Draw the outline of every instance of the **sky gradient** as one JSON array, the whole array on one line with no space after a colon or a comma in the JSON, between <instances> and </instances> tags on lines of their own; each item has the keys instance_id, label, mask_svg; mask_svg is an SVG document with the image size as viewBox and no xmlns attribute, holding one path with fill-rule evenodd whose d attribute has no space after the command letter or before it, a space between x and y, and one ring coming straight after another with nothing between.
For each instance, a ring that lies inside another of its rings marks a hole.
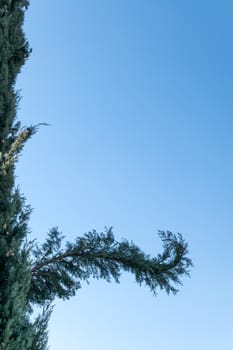
<instances>
[{"instance_id":1,"label":"sky gradient","mask_svg":"<svg viewBox=\"0 0 233 350\"><path fill-rule=\"evenodd\" d=\"M75 297L67 302L57 301L50 324L50 350L119 350L159 349L166 350L210 350L229 349L233 341L232 331L233 317L232 289L233 243L233 136L233 74L232 17L233 5L231 1L211 1L93 0L49 1L33 1L26 15L25 30L33 51L17 82L23 98L20 103L19 118L26 125L46 122L52 126L42 127L26 146L17 168L17 180L30 205L34 208L30 224L33 236L42 241L51 226L58 226L69 240L94 228L101 232L107 226L113 226L117 239L125 237L139 245L149 253L156 254L161 251L161 245L156 233L158 229L181 233L189 243L190 254L195 266L175 297L159 291L156 298L144 287L138 287L130 275L124 274L120 285L96 281L82 287Z\"/></svg>"}]
</instances>

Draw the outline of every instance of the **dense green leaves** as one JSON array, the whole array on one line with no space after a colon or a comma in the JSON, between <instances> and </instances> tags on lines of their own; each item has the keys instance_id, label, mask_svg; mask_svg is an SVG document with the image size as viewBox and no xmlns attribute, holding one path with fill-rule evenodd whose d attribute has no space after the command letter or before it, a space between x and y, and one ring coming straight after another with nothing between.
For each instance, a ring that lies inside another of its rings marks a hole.
<instances>
[{"instance_id":1,"label":"dense green leaves","mask_svg":"<svg viewBox=\"0 0 233 350\"><path fill-rule=\"evenodd\" d=\"M181 277L189 274L188 270L191 265L191 261L187 256L187 245L180 234L174 235L170 232L161 231L159 234L163 243L163 253L153 258L146 254L136 245L125 240L121 242L116 241L111 228L104 233L97 233L95 230L77 238L75 243L67 242L64 249L62 247L62 241L63 237L56 228L51 230L45 243L33 249L34 259L32 266L31 300L40 304L48 301L52 301L57 296L61 298L68 298L74 295L77 289L81 287L81 280L88 282L90 277L118 282L122 271L131 272L135 277L136 282L140 285L144 284L149 287L152 292L156 294L158 288L163 289L168 293L177 293L176 285L181 283Z\"/></svg>"},{"instance_id":2,"label":"dense green leaves","mask_svg":"<svg viewBox=\"0 0 233 350\"><path fill-rule=\"evenodd\" d=\"M27 1L1 0L0 3L0 303L0 349L9 350L24 350L31 349L34 331L29 319L29 311L28 295L30 287L31 279L29 258L27 250L22 249L22 243L28 233L27 223L30 210L25 204L24 199L14 185L14 169L17 156L21 150L28 136L20 130L20 123L15 123L18 100L18 95L14 88L16 78L30 51L22 29L24 17L24 10L28 3Z\"/></svg>"}]
</instances>

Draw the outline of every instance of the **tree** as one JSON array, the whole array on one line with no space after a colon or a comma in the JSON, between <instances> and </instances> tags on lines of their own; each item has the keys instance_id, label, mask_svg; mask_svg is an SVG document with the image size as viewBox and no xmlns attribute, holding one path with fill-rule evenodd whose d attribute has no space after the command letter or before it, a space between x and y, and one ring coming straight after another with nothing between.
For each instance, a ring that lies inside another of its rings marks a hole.
<instances>
[{"instance_id":1,"label":"tree","mask_svg":"<svg viewBox=\"0 0 233 350\"><path fill-rule=\"evenodd\" d=\"M131 272L139 285L145 284L155 295L158 289L163 289L168 293L177 293L176 285L181 284L181 278L189 273L189 269L192 263L188 255L187 244L180 234L175 235L170 232L159 231L163 244L163 252L156 257L151 257L145 253L133 243L126 240L120 242L116 241L111 227L102 233L98 233L94 230L77 239L74 243L67 242L63 244L63 237L57 228L51 229L45 242L40 245L35 242L28 242L28 222L31 210L15 184L15 166L19 155L28 139L37 131L38 125L22 128L20 122L16 121L16 114L20 96L15 89L15 83L17 76L28 57L31 51L23 31L24 14L30 2L26 0L0 0L0 302L0 350L43 350L47 348L47 326L55 298L67 299L74 295L81 286L81 281L88 281L90 277L118 282L122 271ZM35 318L31 316L36 305L42 308L41 314Z\"/></svg>"}]
</instances>

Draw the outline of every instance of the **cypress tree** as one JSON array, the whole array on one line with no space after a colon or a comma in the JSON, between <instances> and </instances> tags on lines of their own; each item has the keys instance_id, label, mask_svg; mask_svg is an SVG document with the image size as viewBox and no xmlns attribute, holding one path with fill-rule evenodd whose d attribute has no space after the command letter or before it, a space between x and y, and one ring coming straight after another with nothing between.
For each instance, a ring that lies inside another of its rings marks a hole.
<instances>
[{"instance_id":1,"label":"cypress tree","mask_svg":"<svg viewBox=\"0 0 233 350\"><path fill-rule=\"evenodd\" d=\"M1 0L0 3L0 303L0 350L31 349L33 337L33 328L29 320L28 292L30 287L31 276L29 267L28 250L23 248L23 242L27 234L27 223L31 209L25 205L25 200L20 194L19 190L14 186L14 170L17 157L22 148L24 143L34 132L34 128L21 129L20 124L15 122L17 105L19 98L17 93L14 88L16 77L29 54L29 46L24 36L22 29L24 17L24 10L28 3L27 1L6 1Z\"/></svg>"},{"instance_id":2,"label":"cypress tree","mask_svg":"<svg viewBox=\"0 0 233 350\"><path fill-rule=\"evenodd\" d=\"M182 277L189 274L191 263L188 253L187 244L180 234L175 235L170 232L159 231L163 244L163 252L156 257L151 257L145 253L133 243L126 240L120 242L116 241L111 228L99 234L94 230L77 239L74 243L69 242L63 243L63 237L57 228L51 229L46 240L43 244L27 244L27 237L29 232L28 223L31 210L15 184L15 165L25 143L36 131L38 126L31 126L27 128L22 128L16 117L19 96L15 88L15 83L17 76L28 57L31 51L23 31L24 14L30 2L26 0L0 0L0 350L47 350L47 326L55 298L67 299L74 295L81 286L81 281L88 281L90 277L118 282L122 271L127 271L133 274L137 283L146 285L155 295L158 289L162 289L169 293L176 293ZM33 319L32 314L35 306L41 307L41 313Z\"/></svg>"}]
</instances>

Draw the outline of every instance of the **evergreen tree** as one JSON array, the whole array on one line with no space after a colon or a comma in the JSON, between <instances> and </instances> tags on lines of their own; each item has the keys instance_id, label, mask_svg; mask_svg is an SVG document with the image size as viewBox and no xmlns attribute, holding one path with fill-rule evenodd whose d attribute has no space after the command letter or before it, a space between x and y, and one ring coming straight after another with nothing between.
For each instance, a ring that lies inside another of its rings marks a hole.
<instances>
[{"instance_id":1,"label":"evergreen tree","mask_svg":"<svg viewBox=\"0 0 233 350\"><path fill-rule=\"evenodd\" d=\"M30 349L33 337L33 328L29 321L28 306L28 293L31 282L29 259L27 250L22 248L23 242L27 234L27 221L31 210L25 204L24 198L20 194L18 189L14 187L14 169L17 156L21 150L24 142L31 136L34 128L29 128L22 131L19 123L15 123L15 119L18 100L18 96L14 89L15 79L29 53L29 49L22 30L24 15L24 8L28 5L26 1L6 1L1 0L0 3L0 303L0 350Z\"/></svg>"},{"instance_id":2,"label":"evergreen tree","mask_svg":"<svg viewBox=\"0 0 233 350\"><path fill-rule=\"evenodd\" d=\"M63 245L63 237L57 228L51 229L46 240L43 244L27 243L28 229L28 222L31 210L15 184L15 165L25 143L37 129L37 127L22 128L16 117L19 96L15 89L16 78L30 53L30 48L23 31L24 13L30 3L26 0L0 0L0 350L47 350L47 325L52 310L51 306L56 297L66 299L74 295L81 286L81 280L88 281L90 277L118 282L122 271L131 272L139 285L144 284L155 294L159 288L164 290L168 293L177 293L176 285L181 284L182 275L188 275L191 261L187 256L187 244L180 234L175 235L170 232L159 232L163 245L163 253L155 257L151 257L143 252L140 248L126 240L119 242L115 240L112 229L106 229L104 233L89 232L82 237L78 237L74 243L67 242ZM35 306L39 306L43 309L36 319L31 318Z\"/></svg>"}]
</instances>

